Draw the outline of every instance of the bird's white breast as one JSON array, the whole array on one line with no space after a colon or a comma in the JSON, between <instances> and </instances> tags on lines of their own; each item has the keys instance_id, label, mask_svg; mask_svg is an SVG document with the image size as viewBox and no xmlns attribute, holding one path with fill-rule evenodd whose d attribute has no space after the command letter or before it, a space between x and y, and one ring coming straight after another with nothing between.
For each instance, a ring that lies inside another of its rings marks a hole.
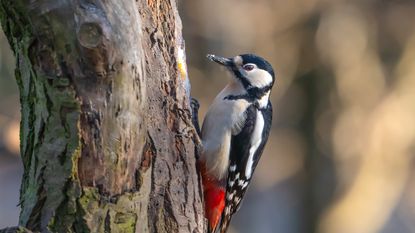
<instances>
[{"instance_id":1,"label":"bird's white breast","mask_svg":"<svg viewBox=\"0 0 415 233\"><path fill-rule=\"evenodd\" d=\"M243 94L243 87L237 82L233 82L226 86L222 91L215 99L213 103L210 107L203 122L202 131L203 151L201 159L205 161L208 171L219 179L225 176L229 164L230 142L232 134L237 134L243 126L245 122L245 111L249 106L249 102L243 99L233 100L225 100L224 98L228 95L238 95Z\"/></svg>"}]
</instances>

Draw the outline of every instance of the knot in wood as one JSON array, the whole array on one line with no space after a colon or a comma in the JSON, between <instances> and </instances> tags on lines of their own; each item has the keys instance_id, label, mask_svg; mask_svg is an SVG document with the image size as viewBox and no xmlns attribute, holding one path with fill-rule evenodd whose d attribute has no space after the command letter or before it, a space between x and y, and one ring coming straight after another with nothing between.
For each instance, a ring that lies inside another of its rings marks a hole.
<instances>
[{"instance_id":1,"label":"knot in wood","mask_svg":"<svg viewBox=\"0 0 415 233\"><path fill-rule=\"evenodd\" d=\"M98 23L94 22L84 22L80 27L77 34L78 40L80 44L84 47L92 49L92 48L96 48L101 42L102 41L103 31L101 27Z\"/></svg>"}]
</instances>

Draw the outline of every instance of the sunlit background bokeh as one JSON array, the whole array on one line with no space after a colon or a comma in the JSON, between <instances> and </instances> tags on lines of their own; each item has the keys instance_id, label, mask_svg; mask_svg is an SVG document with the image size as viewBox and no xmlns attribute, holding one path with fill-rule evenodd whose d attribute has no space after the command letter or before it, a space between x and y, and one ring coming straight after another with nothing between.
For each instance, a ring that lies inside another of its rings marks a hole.
<instances>
[{"instance_id":1,"label":"sunlit background bokeh","mask_svg":"<svg viewBox=\"0 0 415 233\"><path fill-rule=\"evenodd\" d=\"M415 15L415 0L238 0L203 0L199 1L179 0L189 72L192 86L192 95L201 102L201 117L205 113L209 104L229 79L222 69L205 58L207 52L225 56L232 56L242 53L255 53L262 56L272 63L277 74L277 81L272 94L274 109L273 128L264 154L256 171L253 182L240 211L233 219L230 232L235 233L415 233ZM4 35L0 36L0 228L17 224L18 212L18 197L22 168L18 153L19 100L14 77L14 59Z\"/></svg>"}]
</instances>

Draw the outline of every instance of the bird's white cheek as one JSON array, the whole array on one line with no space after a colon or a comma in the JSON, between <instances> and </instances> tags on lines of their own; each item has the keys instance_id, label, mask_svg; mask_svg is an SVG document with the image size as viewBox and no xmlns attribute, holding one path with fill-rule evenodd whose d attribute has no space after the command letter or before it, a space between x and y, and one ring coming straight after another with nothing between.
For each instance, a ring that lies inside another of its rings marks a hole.
<instances>
[{"instance_id":1,"label":"bird's white cheek","mask_svg":"<svg viewBox=\"0 0 415 233\"><path fill-rule=\"evenodd\" d=\"M264 70L259 69L255 69L255 70L248 72L247 73L246 77L248 77L248 79L252 86L260 88L270 85L272 82L272 77L269 73Z\"/></svg>"}]
</instances>

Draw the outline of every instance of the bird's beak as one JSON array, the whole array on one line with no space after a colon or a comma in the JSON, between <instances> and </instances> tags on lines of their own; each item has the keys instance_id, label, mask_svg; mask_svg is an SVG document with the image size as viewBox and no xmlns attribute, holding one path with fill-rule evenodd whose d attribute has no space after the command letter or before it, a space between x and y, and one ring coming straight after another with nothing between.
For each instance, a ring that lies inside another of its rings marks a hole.
<instances>
[{"instance_id":1,"label":"bird's beak","mask_svg":"<svg viewBox=\"0 0 415 233\"><path fill-rule=\"evenodd\" d=\"M207 57L208 59L217 63L224 66L230 67L234 65L234 63L232 59L228 58L226 58L210 54L208 54Z\"/></svg>"}]
</instances>

